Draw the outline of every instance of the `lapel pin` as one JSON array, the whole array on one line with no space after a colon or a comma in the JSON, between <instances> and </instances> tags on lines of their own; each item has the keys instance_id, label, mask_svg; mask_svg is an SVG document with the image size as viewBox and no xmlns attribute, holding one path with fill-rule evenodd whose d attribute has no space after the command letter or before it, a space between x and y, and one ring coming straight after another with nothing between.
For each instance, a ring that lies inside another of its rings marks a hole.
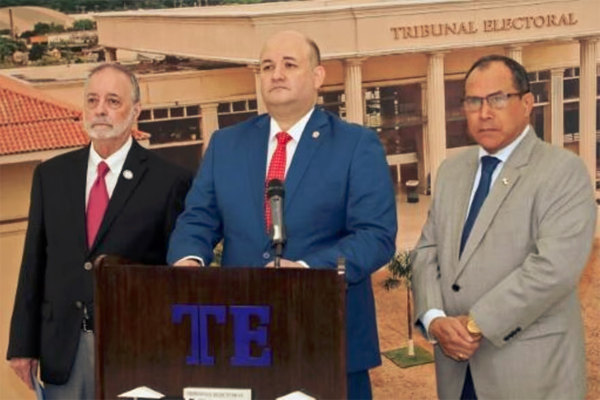
<instances>
[{"instance_id":1,"label":"lapel pin","mask_svg":"<svg viewBox=\"0 0 600 400\"><path fill-rule=\"evenodd\" d=\"M312 134L312 136L315 140L316 139L320 136L320 132L316 131L315 130Z\"/></svg>"},{"instance_id":2,"label":"lapel pin","mask_svg":"<svg viewBox=\"0 0 600 400\"><path fill-rule=\"evenodd\" d=\"M503 178L502 181L502 182L506 187L509 183L509 180L507 178Z\"/></svg>"},{"instance_id":3,"label":"lapel pin","mask_svg":"<svg viewBox=\"0 0 600 400\"><path fill-rule=\"evenodd\" d=\"M124 170L123 173L123 177L128 180L131 180L133 178L133 174L132 171L128 170Z\"/></svg>"}]
</instances>

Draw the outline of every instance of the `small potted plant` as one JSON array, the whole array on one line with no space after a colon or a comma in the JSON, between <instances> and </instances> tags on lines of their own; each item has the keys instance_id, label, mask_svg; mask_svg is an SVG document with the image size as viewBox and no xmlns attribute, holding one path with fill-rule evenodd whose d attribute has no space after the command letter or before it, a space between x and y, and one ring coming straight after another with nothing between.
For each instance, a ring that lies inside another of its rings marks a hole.
<instances>
[{"instance_id":1,"label":"small potted plant","mask_svg":"<svg viewBox=\"0 0 600 400\"><path fill-rule=\"evenodd\" d=\"M409 249L395 255L388 266L388 268L390 275L383 283L386 290L390 290L396 288L403 283L406 289L407 297L407 307L406 312L408 328L408 357L415 357L412 327L412 299L411 290L412 266Z\"/></svg>"},{"instance_id":2,"label":"small potted plant","mask_svg":"<svg viewBox=\"0 0 600 400\"><path fill-rule=\"evenodd\" d=\"M396 350L391 350L383 354L402 368L424 364L433 361L433 356L426 350L419 347L415 348L413 337L413 318L412 295L411 285L412 279L412 266L411 251L404 250L393 257L388 266L389 277L382 283L386 290L390 290L398 287L403 284L406 289L406 299L407 303L406 310L406 317L408 329L408 337L407 346Z\"/></svg>"}]
</instances>

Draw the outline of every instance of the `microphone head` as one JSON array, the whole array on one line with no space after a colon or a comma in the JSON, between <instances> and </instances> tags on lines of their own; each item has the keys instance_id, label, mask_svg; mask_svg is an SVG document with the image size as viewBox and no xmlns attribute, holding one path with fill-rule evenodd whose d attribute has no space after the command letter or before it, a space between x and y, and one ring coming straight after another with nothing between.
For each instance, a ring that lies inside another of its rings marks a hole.
<instances>
[{"instance_id":1,"label":"microphone head","mask_svg":"<svg viewBox=\"0 0 600 400\"><path fill-rule=\"evenodd\" d=\"M273 197L274 196L278 196L282 198L284 198L284 194L285 192L284 188L283 183L281 180L277 179L273 179L268 182L267 189L267 198L269 199Z\"/></svg>"}]
</instances>

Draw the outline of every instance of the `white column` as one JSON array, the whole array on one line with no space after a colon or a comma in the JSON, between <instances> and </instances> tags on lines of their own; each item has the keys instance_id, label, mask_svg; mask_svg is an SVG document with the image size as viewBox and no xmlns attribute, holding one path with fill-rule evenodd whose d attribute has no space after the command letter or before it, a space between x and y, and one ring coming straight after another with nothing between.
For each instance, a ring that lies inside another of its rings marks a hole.
<instances>
[{"instance_id":1,"label":"white column","mask_svg":"<svg viewBox=\"0 0 600 400\"><path fill-rule=\"evenodd\" d=\"M257 104L257 111L259 115L267 112L263 99L261 91L260 67L261 66L255 65L248 65L248 68L250 68L254 75L255 81L255 88Z\"/></svg>"},{"instance_id":2,"label":"white column","mask_svg":"<svg viewBox=\"0 0 600 400\"><path fill-rule=\"evenodd\" d=\"M551 97L550 95L551 100L550 104L551 108L551 118L550 139L550 143L559 147L564 147L564 83L563 79L564 73L564 68L551 69L551 81L550 85Z\"/></svg>"},{"instance_id":3,"label":"white column","mask_svg":"<svg viewBox=\"0 0 600 400\"><path fill-rule=\"evenodd\" d=\"M514 60L521 64L522 64L522 51L523 47L520 45L513 45L506 47L506 56L513 59Z\"/></svg>"},{"instance_id":4,"label":"white column","mask_svg":"<svg viewBox=\"0 0 600 400\"><path fill-rule=\"evenodd\" d=\"M217 108L219 103L205 103L200 105L201 111L201 124L202 128L203 148L204 153L208 147L211 137L214 132L219 129L218 117Z\"/></svg>"},{"instance_id":5,"label":"white column","mask_svg":"<svg viewBox=\"0 0 600 400\"><path fill-rule=\"evenodd\" d=\"M594 185L596 177L596 100L597 81L596 74L596 44L597 38L584 38L580 40L580 75L579 79L580 89L579 112L579 154L585 163Z\"/></svg>"},{"instance_id":6,"label":"white column","mask_svg":"<svg viewBox=\"0 0 600 400\"><path fill-rule=\"evenodd\" d=\"M435 183L438 169L446 154L445 94L444 79L444 59L445 53L441 52L428 54L427 89L427 123L428 143L430 160L431 182L432 193Z\"/></svg>"},{"instance_id":7,"label":"white column","mask_svg":"<svg viewBox=\"0 0 600 400\"><path fill-rule=\"evenodd\" d=\"M418 160L418 175L420 192L426 195L427 187L427 176L431 173L430 167L428 126L426 122L427 118L427 86L426 82L421 82L421 94L422 126L422 133L421 137L417 138Z\"/></svg>"},{"instance_id":8,"label":"white column","mask_svg":"<svg viewBox=\"0 0 600 400\"><path fill-rule=\"evenodd\" d=\"M365 58L358 58L354 59L349 59L344 61L345 88L346 121L356 123L362 125L364 122L364 112L362 88L362 69L361 65Z\"/></svg>"}]
</instances>

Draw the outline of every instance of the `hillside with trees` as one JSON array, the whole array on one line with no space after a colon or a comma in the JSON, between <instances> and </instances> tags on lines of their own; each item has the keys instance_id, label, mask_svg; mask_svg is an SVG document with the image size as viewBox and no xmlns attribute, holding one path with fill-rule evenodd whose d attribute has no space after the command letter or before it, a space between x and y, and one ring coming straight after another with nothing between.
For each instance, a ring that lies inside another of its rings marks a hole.
<instances>
[{"instance_id":1,"label":"hillside with trees","mask_svg":"<svg viewBox=\"0 0 600 400\"><path fill-rule=\"evenodd\" d=\"M22 6L36 6L54 9L68 14L90 12L116 11L142 9L154 9L184 7L204 6L240 3L250 3L269 2L274 0L173 0L1 0L1 7Z\"/></svg>"}]
</instances>

